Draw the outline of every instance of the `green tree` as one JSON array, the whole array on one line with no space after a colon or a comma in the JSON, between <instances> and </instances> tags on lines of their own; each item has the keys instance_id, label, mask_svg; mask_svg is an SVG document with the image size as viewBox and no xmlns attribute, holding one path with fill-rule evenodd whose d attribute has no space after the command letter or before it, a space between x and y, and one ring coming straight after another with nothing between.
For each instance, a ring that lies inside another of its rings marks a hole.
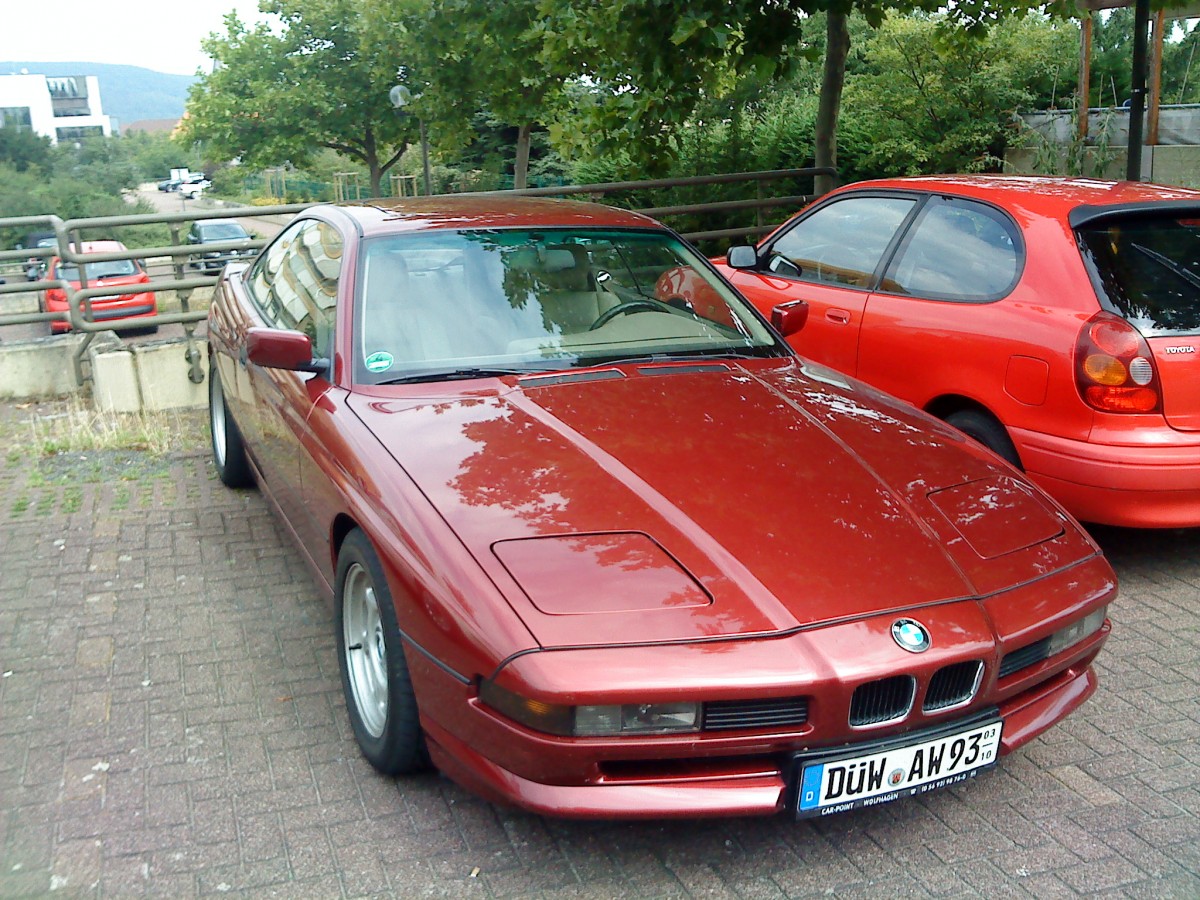
<instances>
[{"instance_id":1,"label":"green tree","mask_svg":"<svg viewBox=\"0 0 1200 900\"><path fill-rule=\"evenodd\" d=\"M1133 39L1134 13L1132 8L1114 9L1106 14L1093 15L1092 53L1089 103L1093 106L1118 107L1131 96L1131 66Z\"/></svg>"},{"instance_id":2,"label":"green tree","mask_svg":"<svg viewBox=\"0 0 1200 900\"><path fill-rule=\"evenodd\" d=\"M464 146L473 127L481 117L516 128L514 187L526 187L533 130L551 124L566 80L561 67L537 62L545 35L539 30L539 0L434 0L427 9L419 10L409 21L409 29L420 37L412 42L414 66L421 75L424 88L414 108L438 125L440 144Z\"/></svg>"},{"instance_id":3,"label":"green tree","mask_svg":"<svg viewBox=\"0 0 1200 900\"><path fill-rule=\"evenodd\" d=\"M405 56L406 31L396 17L410 13L410 0L390 0L385 10L367 0L264 0L260 8L279 19L278 31L261 23L250 29L232 13L227 16L224 35L210 35L202 45L219 65L192 87L184 127L185 139L205 142L207 154L241 159L250 165L269 166L289 162L302 166L318 149L328 148L360 162L368 172L372 192L378 197L383 176L396 164L416 129L411 117L398 116L387 96Z\"/></svg>"},{"instance_id":4,"label":"green tree","mask_svg":"<svg viewBox=\"0 0 1200 900\"><path fill-rule=\"evenodd\" d=\"M51 151L51 143L49 139L26 128L9 125L0 128L0 162L6 163L19 172L24 172L32 166L43 166L49 163Z\"/></svg>"},{"instance_id":5,"label":"green tree","mask_svg":"<svg viewBox=\"0 0 1200 900\"><path fill-rule=\"evenodd\" d=\"M756 0L690 0L686 5L658 0L539 0L542 18L535 27L542 37L542 58L559 70L578 71L592 87L591 103L579 106L586 141L575 141L575 148L590 146L602 153L624 144L646 168L662 170L673 137L703 98L721 94L732 77L754 71L765 81L787 75L798 58L787 50L800 44L806 35L806 16L823 11L831 13L825 27L833 39L828 70L820 85L821 107L815 138L823 163L836 161L836 131L841 58L850 48L839 15L858 11L870 24L879 24L888 10L931 12L943 6L942 0ZM947 29L962 40L985 34L990 26L1043 5L1035 0L962 0L950 6L944 21ZM1055 0L1049 5L1062 13L1070 8L1069 0Z\"/></svg>"},{"instance_id":6,"label":"green tree","mask_svg":"<svg viewBox=\"0 0 1200 900\"><path fill-rule=\"evenodd\" d=\"M1017 110L1048 107L1053 98L1069 97L1076 81L1078 30L1073 23L1056 23L1034 14L991 31L983 39L966 43L944 41L938 15L889 16L864 47L865 68L847 84L847 111L842 123L846 149L853 174L912 174L987 170L998 166Z\"/></svg>"},{"instance_id":7,"label":"green tree","mask_svg":"<svg viewBox=\"0 0 1200 900\"><path fill-rule=\"evenodd\" d=\"M170 169L189 163L187 152L174 141L169 133L152 133L136 131L121 135L120 140L125 147L127 155L137 172L139 181L160 181L168 176Z\"/></svg>"},{"instance_id":8,"label":"green tree","mask_svg":"<svg viewBox=\"0 0 1200 900\"><path fill-rule=\"evenodd\" d=\"M1200 21L1194 21L1189 31L1183 22L1176 29L1178 39L1169 42L1164 46L1162 92L1163 103L1200 103Z\"/></svg>"}]
</instances>

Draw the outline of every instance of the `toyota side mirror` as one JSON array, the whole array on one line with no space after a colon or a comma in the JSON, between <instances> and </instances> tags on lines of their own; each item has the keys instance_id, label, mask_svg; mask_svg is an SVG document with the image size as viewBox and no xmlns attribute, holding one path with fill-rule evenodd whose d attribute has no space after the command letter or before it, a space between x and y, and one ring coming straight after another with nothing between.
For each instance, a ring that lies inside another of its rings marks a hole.
<instances>
[{"instance_id":1,"label":"toyota side mirror","mask_svg":"<svg viewBox=\"0 0 1200 900\"><path fill-rule=\"evenodd\" d=\"M733 246L728 251L726 259L728 266L733 269L755 269L758 264L758 258L756 248L750 245Z\"/></svg>"}]
</instances>

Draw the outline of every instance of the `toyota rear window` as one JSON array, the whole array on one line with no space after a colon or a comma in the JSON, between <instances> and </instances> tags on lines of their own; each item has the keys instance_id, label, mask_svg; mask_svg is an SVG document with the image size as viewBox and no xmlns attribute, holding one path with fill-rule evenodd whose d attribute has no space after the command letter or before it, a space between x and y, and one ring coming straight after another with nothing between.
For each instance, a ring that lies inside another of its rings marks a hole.
<instances>
[{"instance_id":1,"label":"toyota rear window","mask_svg":"<svg viewBox=\"0 0 1200 900\"><path fill-rule=\"evenodd\" d=\"M1165 216L1106 219L1103 223L1077 230L1080 247L1089 265L1102 303L1125 318L1147 337L1186 334L1200 332L1200 216L1185 217Z\"/></svg>"}]
</instances>

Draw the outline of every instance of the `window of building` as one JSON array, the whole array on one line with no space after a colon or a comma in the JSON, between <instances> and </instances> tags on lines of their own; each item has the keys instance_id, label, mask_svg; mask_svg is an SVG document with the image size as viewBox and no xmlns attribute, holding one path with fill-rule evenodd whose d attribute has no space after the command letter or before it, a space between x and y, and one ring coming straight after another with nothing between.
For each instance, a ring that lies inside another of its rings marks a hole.
<instances>
[{"instance_id":1,"label":"window of building","mask_svg":"<svg viewBox=\"0 0 1200 900\"><path fill-rule=\"evenodd\" d=\"M32 130L31 108L25 107L0 107L0 128L12 128L18 130Z\"/></svg>"},{"instance_id":2,"label":"window of building","mask_svg":"<svg viewBox=\"0 0 1200 900\"><path fill-rule=\"evenodd\" d=\"M65 127L56 129L56 133L58 141L71 140L75 140L104 135L102 126L80 126L78 127Z\"/></svg>"}]
</instances>

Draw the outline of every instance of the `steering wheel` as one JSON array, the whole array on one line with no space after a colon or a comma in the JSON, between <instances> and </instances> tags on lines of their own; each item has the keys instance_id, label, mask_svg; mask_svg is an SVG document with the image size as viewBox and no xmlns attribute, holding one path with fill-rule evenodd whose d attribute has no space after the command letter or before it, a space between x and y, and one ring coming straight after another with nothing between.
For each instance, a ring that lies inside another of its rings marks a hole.
<instances>
[{"instance_id":1,"label":"steering wheel","mask_svg":"<svg viewBox=\"0 0 1200 900\"><path fill-rule=\"evenodd\" d=\"M630 314L639 311L662 312L661 306L657 302L647 299L635 299L622 302L604 312L590 325L588 330L592 331L602 327L620 315Z\"/></svg>"}]
</instances>

